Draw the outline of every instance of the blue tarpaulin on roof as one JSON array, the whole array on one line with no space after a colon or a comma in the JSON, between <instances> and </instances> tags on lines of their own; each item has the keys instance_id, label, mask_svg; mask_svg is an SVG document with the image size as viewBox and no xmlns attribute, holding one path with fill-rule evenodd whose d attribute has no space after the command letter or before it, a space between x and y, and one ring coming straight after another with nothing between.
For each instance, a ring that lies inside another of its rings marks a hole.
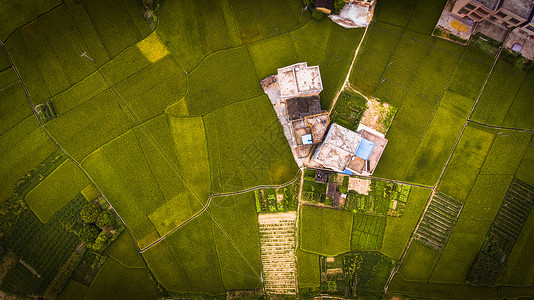
<instances>
[{"instance_id":1,"label":"blue tarpaulin on roof","mask_svg":"<svg viewBox=\"0 0 534 300\"><path fill-rule=\"evenodd\" d=\"M313 143L312 134L307 134L302 136L302 141L304 145L314 144Z\"/></svg>"},{"instance_id":2,"label":"blue tarpaulin on roof","mask_svg":"<svg viewBox=\"0 0 534 300\"><path fill-rule=\"evenodd\" d=\"M355 156L359 157L367 161L375 145L374 143L364 138L363 137L359 145L355 154Z\"/></svg>"}]
</instances>

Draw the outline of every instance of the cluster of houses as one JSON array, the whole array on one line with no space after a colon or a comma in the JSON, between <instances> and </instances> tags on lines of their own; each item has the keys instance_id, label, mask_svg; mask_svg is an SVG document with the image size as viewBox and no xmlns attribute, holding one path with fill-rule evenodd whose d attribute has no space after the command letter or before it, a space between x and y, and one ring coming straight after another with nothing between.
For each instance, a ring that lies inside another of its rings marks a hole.
<instances>
[{"instance_id":1,"label":"cluster of houses","mask_svg":"<svg viewBox=\"0 0 534 300\"><path fill-rule=\"evenodd\" d=\"M506 29L510 29L514 32L529 38L534 38L534 0L457 0L454 5L451 11L453 14L461 18L474 23L477 22L487 21Z\"/></svg>"},{"instance_id":2,"label":"cluster of houses","mask_svg":"<svg viewBox=\"0 0 534 300\"><path fill-rule=\"evenodd\" d=\"M298 165L326 169L345 174L366 175L371 175L375 169L387 143L384 135L360 123L356 133L338 124L330 124L330 120L327 112L321 108L319 95L323 88L320 73L319 66L307 66L306 61L278 69L277 74L268 77L261 82L263 89L270 99Z\"/></svg>"},{"instance_id":3,"label":"cluster of houses","mask_svg":"<svg viewBox=\"0 0 534 300\"><path fill-rule=\"evenodd\" d=\"M469 40L474 33L480 33L484 36L489 37L498 42L502 43L504 47L522 55L524 57L531 60L534 59L534 0L449 0L437 24L437 28L441 29L458 37L463 41Z\"/></svg>"}]
</instances>

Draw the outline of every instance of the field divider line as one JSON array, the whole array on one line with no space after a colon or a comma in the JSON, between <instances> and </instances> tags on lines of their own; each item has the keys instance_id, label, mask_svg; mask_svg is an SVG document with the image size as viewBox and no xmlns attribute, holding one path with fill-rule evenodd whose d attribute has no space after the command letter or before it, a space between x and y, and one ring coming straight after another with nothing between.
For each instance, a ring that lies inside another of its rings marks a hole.
<instances>
[{"instance_id":1,"label":"field divider line","mask_svg":"<svg viewBox=\"0 0 534 300\"><path fill-rule=\"evenodd\" d=\"M91 183L98 191L118 217L125 226L133 239L135 239L129 227L112 204L110 202L83 167L66 151L50 133L44 126L37 113L35 110L35 107L32 101L29 93L20 74L6 48L4 42L0 41L0 45L1 45L17 76L23 88L30 107L40 127L45 133L48 137L67 157L70 160L82 171ZM138 250L140 250L136 242L135 244Z\"/></svg>"},{"instance_id":2,"label":"field divider line","mask_svg":"<svg viewBox=\"0 0 534 300\"><path fill-rule=\"evenodd\" d=\"M507 127L492 125L479 122L470 119L466 120L471 123L473 123L479 125L496 129L512 130L516 131L525 132L529 132L534 133L534 130L529 129L515 128L511 127Z\"/></svg>"},{"instance_id":3,"label":"field divider line","mask_svg":"<svg viewBox=\"0 0 534 300\"><path fill-rule=\"evenodd\" d=\"M286 183L278 185L261 185L234 192L223 193L215 194L209 196L207 202L201 210L182 223L177 226L170 231L153 242L140 250L139 252L142 253L149 249L151 247L157 244L163 240L171 234L186 224L197 217L205 211L206 211L210 204L212 199L216 197L223 197L242 194L253 191L261 189L274 188L282 188L290 185L296 182L300 178L298 174L302 171L299 169L294 179Z\"/></svg>"},{"instance_id":4,"label":"field divider line","mask_svg":"<svg viewBox=\"0 0 534 300\"><path fill-rule=\"evenodd\" d=\"M364 40L365 40L370 25L366 26L365 30L359 43L355 51L351 64L347 73L347 75L340 90L339 89L334 98L329 111L329 115L331 114L339 97L341 93L347 86L348 84L350 87L349 81L350 75L352 71L354 65L356 61L356 59L358 55Z\"/></svg>"},{"instance_id":5,"label":"field divider line","mask_svg":"<svg viewBox=\"0 0 534 300\"><path fill-rule=\"evenodd\" d=\"M387 292L390 283L396 273L402 264L405 258L413 240L414 240L414 234L419 227L425 214L429 207L432 199L443 176L447 167L451 160L453 155L466 128L470 121L470 119L481 96L490 77L494 69L502 51L502 47L495 57L493 64L477 97L465 122L452 150L440 175L436 183L432 189L432 192L422 213L417 224L399 261L398 267L395 268L386 285L385 292ZM452 228L449 237L449 239L452 234L452 230L455 228ZM456 219L458 219L460 214L459 213ZM439 258L436 265L436 267L439 262Z\"/></svg>"}]
</instances>

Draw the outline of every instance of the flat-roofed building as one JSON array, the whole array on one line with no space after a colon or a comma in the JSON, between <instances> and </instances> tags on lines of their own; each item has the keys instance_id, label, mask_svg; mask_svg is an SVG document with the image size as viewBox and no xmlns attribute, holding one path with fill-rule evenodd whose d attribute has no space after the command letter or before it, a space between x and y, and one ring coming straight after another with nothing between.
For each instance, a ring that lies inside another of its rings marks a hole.
<instances>
[{"instance_id":1,"label":"flat-roofed building","mask_svg":"<svg viewBox=\"0 0 534 300\"><path fill-rule=\"evenodd\" d=\"M319 66L308 67L306 62L302 62L282 68L278 69L278 81L280 88L281 98L286 99L296 97L305 96L318 95L323 89L320 73Z\"/></svg>"},{"instance_id":2,"label":"flat-roofed building","mask_svg":"<svg viewBox=\"0 0 534 300\"><path fill-rule=\"evenodd\" d=\"M516 32L530 39L534 39L534 10L531 14L531 15L528 22L526 22L518 27L519 28L514 29L514 32Z\"/></svg>"},{"instance_id":3,"label":"flat-roofed building","mask_svg":"<svg viewBox=\"0 0 534 300\"><path fill-rule=\"evenodd\" d=\"M491 16L497 9L499 5L500 0L457 0L452 10L453 14L458 16L461 18L466 18L476 22L479 22Z\"/></svg>"},{"instance_id":4,"label":"flat-roofed building","mask_svg":"<svg viewBox=\"0 0 534 300\"><path fill-rule=\"evenodd\" d=\"M360 125L357 132L352 131L340 125L334 123L330 127L324 140L314 153L313 160L324 167L340 173L363 175L371 175L374 171L386 145L387 141L382 134L364 125Z\"/></svg>"},{"instance_id":5,"label":"flat-roofed building","mask_svg":"<svg viewBox=\"0 0 534 300\"><path fill-rule=\"evenodd\" d=\"M491 17L490 15L489 21L502 26L506 28L514 28L520 26L529 20L534 4L532 0L502 0L499 7Z\"/></svg>"}]
</instances>

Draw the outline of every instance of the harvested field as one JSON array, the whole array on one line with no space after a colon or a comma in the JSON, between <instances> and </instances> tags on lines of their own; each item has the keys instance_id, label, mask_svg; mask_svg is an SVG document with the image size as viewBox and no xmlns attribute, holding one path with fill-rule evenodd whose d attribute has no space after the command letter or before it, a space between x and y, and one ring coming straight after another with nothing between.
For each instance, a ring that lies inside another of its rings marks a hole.
<instances>
[{"instance_id":1,"label":"harvested field","mask_svg":"<svg viewBox=\"0 0 534 300\"><path fill-rule=\"evenodd\" d=\"M261 250L261 259L263 267L263 277L264 287L267 294L296 294L296 275L295 252L296 224L296 212L284 212L286 213L264 214L258 215Z\"/></svg>"}]
</instances>

